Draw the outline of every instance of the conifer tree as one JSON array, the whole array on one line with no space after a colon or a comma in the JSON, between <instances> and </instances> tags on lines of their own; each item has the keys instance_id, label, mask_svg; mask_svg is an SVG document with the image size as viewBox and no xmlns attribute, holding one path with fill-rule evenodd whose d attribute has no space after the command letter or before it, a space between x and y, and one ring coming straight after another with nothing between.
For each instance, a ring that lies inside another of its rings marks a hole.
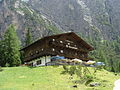
<instances>
[{"instance_id":1,"label":"conifer tree","mask_svg":"<svg viewBox=\"0 0 120 90\"><path fill-rule=\"evenodd\" d=\"M27 46L31 44L32 42L32 35L29 27L26 34L25 42L25 46Z\"/></svg>"},{"instance_id":2,"label":"conifer tree","mask_svg":"<svg viewBox=\"0 0 120 90\"><path fill-rule=\"evenodd\" d=\"M4 38L4 51L5 49L4 54L4 58L7 64L9 64L11 66L17 66L21 63L20 56L20 51L19 53L20 46L20 42L17 36L16 31L14 25L10 25L5 33Z\"/></svg>"},{"instance_id":3,"label":"conifer tree","mask_svg":"<svg viewBox=\"0 0 120 90\"><path fill-rule=\"evenodd\" d=\"M0 66L5 66L6 62L4 59L4 47L3 40L1 40L0 43Z\"/></svg>"}]
</instances>

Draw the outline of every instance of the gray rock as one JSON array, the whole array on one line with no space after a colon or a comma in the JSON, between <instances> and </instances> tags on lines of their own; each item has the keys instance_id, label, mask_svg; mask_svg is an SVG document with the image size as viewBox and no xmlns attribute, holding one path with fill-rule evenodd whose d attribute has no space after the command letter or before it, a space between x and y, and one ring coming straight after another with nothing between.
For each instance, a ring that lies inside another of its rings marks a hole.
<instances>
[{"instance_id":1,"label":"gray rock","mask_svg":"<svg viewBox=\"0 0 120 90\"><path fill-rule=\"evenodd\" d=\"M93 87L100 86L100 83L98 82L92 82L91 84L90 82L90 87Z\"/></svg>"}]
</instances>

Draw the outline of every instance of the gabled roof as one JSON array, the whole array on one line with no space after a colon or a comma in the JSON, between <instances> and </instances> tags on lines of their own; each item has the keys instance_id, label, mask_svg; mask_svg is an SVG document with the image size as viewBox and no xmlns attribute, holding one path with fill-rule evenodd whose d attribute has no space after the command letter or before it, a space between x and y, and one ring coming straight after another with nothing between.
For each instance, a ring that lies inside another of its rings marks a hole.
<instances>
[{"instance_id":1,"label":"gabled roof","mask_svg":"<svg viewBox=\"0 0 120 90\"><path fill-rule=\"evenodd\" d=\"M65 33L54 35L49 36L45 37L42 38L27 46L20 50L24 50L33 45L46 39L51 38L60 37L61 36L68 35L74 38L77 42L82 43L82 44L87 50L92 51L94 48L86 42L73 32L68 32L70 33Z\"/></svg>"}]
</instances>

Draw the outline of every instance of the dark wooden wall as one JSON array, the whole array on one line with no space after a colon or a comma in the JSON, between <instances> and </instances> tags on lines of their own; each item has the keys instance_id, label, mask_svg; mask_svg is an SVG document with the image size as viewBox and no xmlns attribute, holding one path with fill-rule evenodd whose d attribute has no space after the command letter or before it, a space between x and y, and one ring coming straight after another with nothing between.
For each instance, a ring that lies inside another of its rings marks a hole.
<instances>
[{"instance_id":1,"label":"dark wooden wall","mask_svg":"<svg viewBox=\"0 0 120 90\"><path fill-rule=\"evenodd\" d=\"M36 58L43 56L47 56L49 55L53 56L56 55L63 56L67 58L76 58L84 60L88 60L88 53L89 51L81 44L83 43L78 42L73 38L69 36L66 35L65 37L65 35L63 36L48 38L43 39L35 43L29 47L24 50L25 54L25 59L23 60L28 61L29 61Z\"/></svg>"}]
</instances>

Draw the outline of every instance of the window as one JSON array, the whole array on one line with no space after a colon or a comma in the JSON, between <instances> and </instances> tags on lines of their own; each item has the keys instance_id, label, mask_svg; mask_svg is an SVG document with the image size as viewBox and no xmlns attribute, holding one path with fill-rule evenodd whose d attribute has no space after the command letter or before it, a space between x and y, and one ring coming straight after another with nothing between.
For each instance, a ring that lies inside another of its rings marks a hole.
<instances>
[{"instance_id":1,"label":"window","mask_svg":"<svg viewBox=\"0 0 120 90\"><path fill-rule=\"evenodd\" d=\"M74 54L77 55L77 53Z\"/></svg>"},{"instance_id":2,"label":"window","mask_svg":"<svg viewBox=\"0 0 120 90\"><path fill-rule=\"evenodd\" d=\"M52 39L52 41L55 41L55 39Z\"/></svg>"},{"instance_id":3,"label":"window","mask_svg":"<svg viewBox=\"0 0 120 90\"><path fill-rule=\"evenodd\" d=\"M40 53L38 52L40 51L36 51L36 54Z\"/></svg>"},{"instance_id":4,"label":"window","mask_svg":"<svg viewBox=\"0 0 120 90\"><path fill-rule=\"evenodd\" d=\"M30 53L31 56L33 56L33 53Z\"/></svg>"},{"instance_id":5,"label":"window","mask_svg":"<svg viewBox=\"0 0 120 90\"><path fill-rule=\"evenodd\" d=\"M60 43L63 43L63 41L60 41Z\"/></svg>"},{"instance_id":6,"label":"window","mask_svg":"<svg viewBox=\"0 0 120 90\"><path fill-rule=\"evenodd\" d=\"M37 65L42 64L40 59L38 62L37 60Z\"/></svg>"},{"instance_id":7,"label":"window","mask_svg":"<svg viewBox=\"0 0 120 90\"><path fill-rule=\"evenodd\" d=\"M63 53L63 50L60 50L61 53Z\"/></svg>"},{"instance_id":8,"label":"window","mask_svg":"<svg viewBox=\"0 0 120 90\"><path fill-rule=\"evenodd\" d=\"M53 49L52 47L52 51L55 51L54 47Z\"/></svg>"},{"instance_id":9,"label":"window","mask_svg":"<svg viewBox=\"0 0 120 90\"><path fill-rule=\"evenodd\" d=\"M67 44L70 45L70 43Z\"/></svg>"},{"instance_id":10,"label":"window","mask_svg":"<svg viewBox=\"0 0 120 90\"><path fill-rule=\"evenodd\" d=\"M68 47L68 45L65 46Z\"/></svg>"}]
</instances>

